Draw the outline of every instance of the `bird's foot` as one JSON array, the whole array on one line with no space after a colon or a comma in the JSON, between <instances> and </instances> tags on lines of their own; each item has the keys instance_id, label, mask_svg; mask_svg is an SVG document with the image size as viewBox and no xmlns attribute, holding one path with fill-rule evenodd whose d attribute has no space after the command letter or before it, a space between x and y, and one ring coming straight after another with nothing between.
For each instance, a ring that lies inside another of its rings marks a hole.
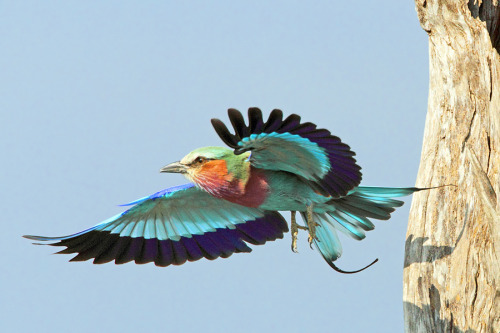
<instances>
[{"instance_id":1,"label":"bird's foot","mask_svg":"<svg viewBox=\"0 0 500 333\"><path fill-rule=\"evenodd\" d=\"M298 231L292 231L292 241L291 248L292 252L297 253L298 253L297 246L297 237Z\"/></svg>"},{"instance_id":2,"label":"bird's foot","mask_svg":"<svg viewBox=\"0 0 500 333\"><path fill-rule=\"evenodd\" d=\"M313 205L308 205L306 211L307 223L309 235L308 237L308 241L311 249L312 249L312 245L314 241L316 238L316 227L320 225L314 221L313 218Z\"/></svg>"},{"instance_id":3,"label":"bird's foot","mask_svg":"<svg viewBox=\"0 0 500 333\"><path fill-rule=\"evenodd\" d=\"M291 211L291 228L292 241L291 248L294 253L298 253L297 248L297 242L298 230L300 229L304 230L308 230L308 228L302 226L298 224L297 225L296 219L295 217L296 213L295 211Z\"/></svg>"},{"instance_id":4,"label":"bird's foot","mask_svg":"<svg viewBox=\"0 0 500 333\"><path fill-rule=\"evenodd\" d=\"M312 248L313 250L312 245L315 239L316 240L317 240L316 235L316 226L318 226L320 225L315 222L311 222L313 223L310 223L308 240L311 250Z\"/></svg>"}]
</instances>

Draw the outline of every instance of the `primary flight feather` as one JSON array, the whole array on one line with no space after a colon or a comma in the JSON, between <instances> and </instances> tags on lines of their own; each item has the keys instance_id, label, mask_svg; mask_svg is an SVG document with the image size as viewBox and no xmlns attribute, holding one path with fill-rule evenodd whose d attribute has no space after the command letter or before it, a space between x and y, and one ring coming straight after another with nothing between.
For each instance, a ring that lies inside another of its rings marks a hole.
<instances>
[{"instance_id":1,"label":"primary flight feather","mask_svg":"<svg viewBox=\"0 0 500 333\"><path fill-rule=\"evenodd\" d=\"M60 237L24 236L29 239L46 242L50 245L67 247L58 253L78 253L71 261L93 260L97 264L113 261L118 264L134 261L138 264L153 262L158 266L178 265L203 258L212 260L221 257L226 258L234 253L251 251L247 243L258 245L281 238L288 229L287 222L278 211L291 211L292 249L295 253L298 229L308 230L310 244L315 246L329 265L337 271L344 273L360 272L377 261L357 271L343 271L334 264L343 251L336 231L342 232L358 240L364 239L365 232L375 228L370 219L388 220L392 212L404 202L392 198L408 195L421 189L413 187L405 188L366 187L359 186L362 176L350 147L328 131L308 122L303 123L298 115L293 114L284 119L281 110L273 110L265 123L259 108L249 108L247 125L240 111L230 108L228 112L234 134L219 119L211 119L218 136L231 148L217 147L198 148L181 159L162 168L160 172L181 173L193 183L170 188L130 203L131 208L91 228L72 235ZM296 211L302 215L305 226L298 225L295 218Z\"/></svg>"}]
</instances>

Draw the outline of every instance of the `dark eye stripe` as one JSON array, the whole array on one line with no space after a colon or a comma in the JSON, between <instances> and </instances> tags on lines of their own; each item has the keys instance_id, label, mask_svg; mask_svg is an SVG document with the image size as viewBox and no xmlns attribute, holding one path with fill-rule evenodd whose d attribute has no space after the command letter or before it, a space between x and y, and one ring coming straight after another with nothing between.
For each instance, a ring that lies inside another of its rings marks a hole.
<instances>
[{"instance_id":1,"label":"dark eye stripe","mask_svg":"<svg viewBox=\"0 0 500 333\"><path fill-rule=\"evenodd\" d=\"M198 157L194 159L191 163L192 165L195 164L199 164L209 161L214 159L204 157L202 156L198 156Z\"/></svg>"}]
</instances>

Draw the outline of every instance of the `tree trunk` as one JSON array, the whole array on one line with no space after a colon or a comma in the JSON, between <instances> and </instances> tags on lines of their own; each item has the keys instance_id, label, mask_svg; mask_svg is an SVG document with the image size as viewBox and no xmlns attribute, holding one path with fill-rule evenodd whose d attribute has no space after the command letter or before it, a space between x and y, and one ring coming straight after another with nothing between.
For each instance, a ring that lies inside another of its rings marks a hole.
<instances>
[{"instance_id":1,"label":"tree trunk","mask_svg":"<svg viewBox=\"0 0 500 333\"><path fill-rule=\"evenodd\" d=\"M417 187L428 187L449 184L457 185L419 192L413 197L406 242L404 273L404 307L406 332L500 332L500 89L500 4L495 0L416 0L416 7L420 23L429 36L430 78L428 109Z\"/></svg>"}]
</instances>

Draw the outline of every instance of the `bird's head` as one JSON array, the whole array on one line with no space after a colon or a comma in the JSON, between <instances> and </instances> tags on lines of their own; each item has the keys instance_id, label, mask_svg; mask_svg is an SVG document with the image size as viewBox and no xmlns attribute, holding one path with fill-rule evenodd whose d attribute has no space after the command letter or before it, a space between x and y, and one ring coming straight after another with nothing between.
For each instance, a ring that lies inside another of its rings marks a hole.
<instances>
[{"instance_id":1,"label":"bird's head","mask_svg":"<svg viewBox=\"0 0 500 333\"><path fill-rule=\"evenodd\" d=\"M248 162L249 152L239 155L235 155L232 149L221 147L203 147L192 151L179 161L170 164L160 169L160 172L181 173L187 178L206 190L213 190L219 187L227 187L236 180L244 186L249 176L250 163Z\"/></svg>"}]
</instances>

